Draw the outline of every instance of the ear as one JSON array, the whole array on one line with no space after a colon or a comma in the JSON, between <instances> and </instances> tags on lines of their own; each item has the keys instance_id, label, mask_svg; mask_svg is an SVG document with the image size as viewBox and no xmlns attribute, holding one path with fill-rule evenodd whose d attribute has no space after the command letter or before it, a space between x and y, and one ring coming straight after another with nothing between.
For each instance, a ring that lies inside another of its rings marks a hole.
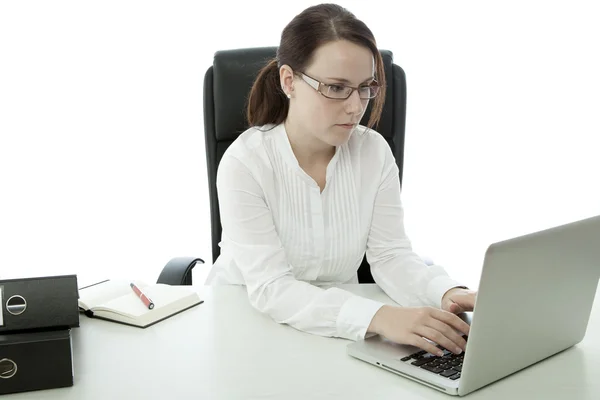
<instances>
[{"instance_id":1,"label":"ear","mask_svg":"<svg viewBox=\"0 0 600 400\"><path fill-rule=\"evenodd\" d=\"M293 89L294 82L294 74L292 68L287 65L282 65L279 70L280 76L280 81L281 87L285 94L290 98L294 88Z\"/></svg>"}]
</instances>

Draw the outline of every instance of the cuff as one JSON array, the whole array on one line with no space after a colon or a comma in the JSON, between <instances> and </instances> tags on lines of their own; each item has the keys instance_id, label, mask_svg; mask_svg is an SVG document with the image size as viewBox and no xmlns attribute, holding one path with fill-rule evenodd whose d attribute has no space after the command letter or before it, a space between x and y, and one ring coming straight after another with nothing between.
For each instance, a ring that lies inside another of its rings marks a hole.
<instances>
[{"instance_id":1,"label":"cuff","mask_svg":"<svg viewBox=\"0 0 600 400\"><path fill-rule=\"evenodd\" d=\"M358 296L351 296L342 306L337 319L337 323L338 336L344 338L352 340L359 340L365 338L368 328L375 314L385 303Z\"/></svg>"},{"instance_id":2,"label":"cuff","mask_svg":"<svg viewBox=\"0 0 600 400\"><path fill-rule=\"evenodd\" d=\"M449 290L453 288L460 287L467 288L464 285L454 280L447 276L437 276L428 283L427 290L427 296L428 300L432 303L435 308L441 308L442 296Z\"/></svg>"}]
</instances>

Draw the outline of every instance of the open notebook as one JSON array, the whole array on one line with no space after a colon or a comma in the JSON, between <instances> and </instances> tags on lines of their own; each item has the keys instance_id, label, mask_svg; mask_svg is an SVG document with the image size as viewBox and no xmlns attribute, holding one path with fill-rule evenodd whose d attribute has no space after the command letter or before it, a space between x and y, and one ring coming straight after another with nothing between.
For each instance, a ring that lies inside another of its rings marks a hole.
<instances>
[{"instance_id":1,"label":"open notebook","mask_svg":"<svg viewBox=\"0 0 600 400\"><path fill-rule=\"evenodd\" d=\"M144 328L190 308L203 302L198 293L190 286L174 286L163 284L155 284L149 285L139 281L132 281L136 286L154 302L154 308L150 309L139 299L130 286L130 281L118 280L108 280L79 289L79 308L88 316Z\"/></svg>"}]
</instances>

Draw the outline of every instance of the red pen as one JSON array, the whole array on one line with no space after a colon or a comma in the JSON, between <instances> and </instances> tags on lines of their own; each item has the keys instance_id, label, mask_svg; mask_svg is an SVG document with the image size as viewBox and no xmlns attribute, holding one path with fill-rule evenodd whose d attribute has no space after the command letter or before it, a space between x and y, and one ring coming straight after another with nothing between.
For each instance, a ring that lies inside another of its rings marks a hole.
<instances>
[{"instance_id":1,"label":"red pen","mask_svg":"<svg viewBox=\"0 0 600 400\"><path fill-rule=\"evenodd\" d=\"M144 294L134 283L130 283L130 286L136 294L144 304L146 306L150 309L154 309L154 304L151 299Z\"/></svg>"}]
</instances>

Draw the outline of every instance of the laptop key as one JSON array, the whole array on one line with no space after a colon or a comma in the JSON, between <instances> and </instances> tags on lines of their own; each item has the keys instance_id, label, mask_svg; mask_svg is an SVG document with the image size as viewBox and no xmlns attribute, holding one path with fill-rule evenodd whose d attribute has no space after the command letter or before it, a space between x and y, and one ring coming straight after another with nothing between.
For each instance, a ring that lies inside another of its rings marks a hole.
<instances>
[{"instance_id":1,"label":"laptop key","mask_svg":"<svg viewBox=\"0 0 600 400\"><path fill-rule=\"evenodd\" d=\"M426 370L427 370L436 374L438 374L444 371L444 370L436 366L424 365L420 367Z\"/></svg>"},{"instance_id":2,"label":"laptop key","mask_svg":"<svg viewBox=\"0 0 600 400\"><path fill-rule=\"evenodd\" d=\"M421 357L422 356L428 352L425 351L421 351L417 352L411 355L410 357L416 359L420 359Z\"/></svg>"},{"instance_id":3,"label":"laptop key","mask_svg":"<svg viewBox=\"0 0 600 400\"><path fill-rule=\"evenodd\" d=\"M419 367L428 363L432 361L431 359L427 358L423 358L418 360L417 360L411 363L411 365L415 365L415 366Z\"/></svg>"},{"instance_id":4,"label":"laptop key","mask_svg":"<svg viewBox=\"0 0 600 400\"><path fill-rule=\"evenodd\" d=\"M462 370L462 366L454 366L452 369L456 371L461 372Z\"/></svg>"},{"instance_id":5,"label":"laptop key","mask_svg":"<svg viewBox=\"0 0 600 400\"><path fill-rule=\"evenodd\" d=\"M453 370L449 369L444 371L439 374L440 376L447 377L447 378L455 375L457 372Z\"/></svg>"},{"instance_id":6,"label":"laptop key","mask_svg":"<svg viewBox=\"0 0 600 400\"><path fill-rule=\"evenodd\" d=\"M450 379L453 380L459 379L457 378L460 378L461 373L458 373L452 376L448 378Z\"/></svg>"},{"instance_id":7,"label":"laptop key","mask_svg":"<svg viewBox=\"0 0 600 400\"><path fill-rule=\"evenodd\" d=\"M410 356L406 356L408 357L401 358L401 361L407 361L412 359L412 357Z\"/></svg>"}]
</instances>

